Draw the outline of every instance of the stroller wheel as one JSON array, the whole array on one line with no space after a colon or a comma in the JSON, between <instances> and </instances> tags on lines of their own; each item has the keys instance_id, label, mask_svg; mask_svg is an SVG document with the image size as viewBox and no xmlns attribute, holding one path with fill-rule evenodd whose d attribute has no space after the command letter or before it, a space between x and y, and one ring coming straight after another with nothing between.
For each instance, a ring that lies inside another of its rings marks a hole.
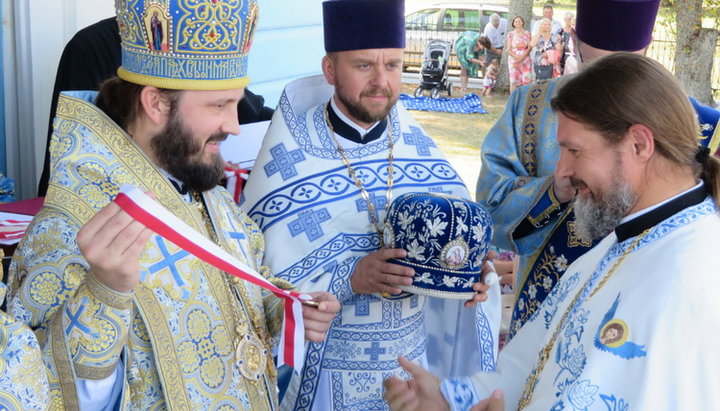
<instances>
[{"instance_id":1,"label":"stroller wheel","mask_svg":"<svg viewBox=\"0 0 720 411\"><path fill-rule=\"evenodd\" d=\"M420 86L419 86L415 89L414 94L414 96L417 97L421 97L423 94L423 88Z\"/></svg>"},{"instance_id":2,"label":"stroller wheel","mask_svg":"<svg viewBox=\"0 0 720 411\"><path fill-rule=\"evenodd\" d=\"M439 97L440 93L440 88L438 87L431 89L431 97L432 99L436 99Z\"/></svg>"},{"instance_id":3,"label":"stroller wheel","mask_svg":"<svg viewBox=\"0 0 720 411\"><path fill-rule=\"evenodd\" d=\"M452 87L453 87L452 83L448 82L447 87L447 92L449 98L452 94Z\"/></svg>"}]
</instances>

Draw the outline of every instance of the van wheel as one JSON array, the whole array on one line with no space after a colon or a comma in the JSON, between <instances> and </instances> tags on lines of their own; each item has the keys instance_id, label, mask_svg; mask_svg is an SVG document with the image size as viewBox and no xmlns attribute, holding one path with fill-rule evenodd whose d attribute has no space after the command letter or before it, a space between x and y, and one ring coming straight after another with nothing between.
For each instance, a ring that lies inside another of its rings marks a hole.
<instances>
[{"instance_id":1,"label":"van wheel","mask_svg":"<svg viewBox=\"0 0 720 411\"><path fill-rule=\"evenodd\" d=\"M431 89L431 97L432 99L436 99L439 97L440 93L440 88L438 87Z\"/></svg>"},{"instance_id":2,"label":"van wheel","mask_svg":"<svg viewBox=\"0 0 720 411\"><path fill-rule=\"evenodd\" d=\"M420 86L419 86L415 89L414 94L414 96L417 97L421 97L423 94L423 88Z\"/></svg>"}]
</instances>

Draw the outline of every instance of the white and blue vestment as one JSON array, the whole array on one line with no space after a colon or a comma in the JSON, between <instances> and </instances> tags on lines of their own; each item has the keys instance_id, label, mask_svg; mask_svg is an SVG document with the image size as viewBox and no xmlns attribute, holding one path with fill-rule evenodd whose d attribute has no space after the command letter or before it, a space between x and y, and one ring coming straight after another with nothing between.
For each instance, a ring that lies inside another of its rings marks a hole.
<instances>
[{"instance_id":1,"label":"white and blue vestment","mask_svg":"<svg viewBox=\"0 0 720 411\"><path fill-rule=\"evenodd\" d=\"M49 372L44 382L37 377L31 384L28 370L13 364L17 384L26 384L26 392L36 392L36 403L20 403L27 410L49 398L53 409L172 410L220 410L235 409L274 410L278 407L276 373L271 351L282 323L282 301L251 283L222 279L225 274L155 233L149 239L139 261L139 283L132 293L120 293L104 285L93 275L76 242L78 230L117 195L120 185L130 184L155 194L156 201L203 235L216 240L223 249L279 285L286 284L273 278L261 264L264 242L258 227L237 207L229 193L219 186L200 194L207 205L209 221L198 206L187 202L162 171L124 130L93 104L98 93L79 91L60 94L51 149L51 179L43 207L34 218L13 257L10 270L8 312L15 321L29 325L37 336L37 342L19 334L20 326L14 326L19 344L22 338L42 349L42 359ZM35 356L33 351L15 353L17 357L29 365ZM108 380L110 391L103 394L97 385ZM237 351L244 353L238 362Z\"/></svg>"},{"instance_id":2,"label":"white and blue vestment","mask_svg":"<svg viewBox=\"0 0 720 411\"><path fill-rule=\"evenodd\" d=\"M700 185L650 210L645 210L628 217L595 247L572 264L535 313L500 353L496 373L478 373L473 376L442 381L442 391L454 410L466 410L497 388L504 390L506 409L517 409L529 376L536 372L538 379L525 410L701 410L720 409L720 392L716 389L720 378L720 352L707 342L716 341L720 324L720 301L716 295L720 282L717 265L708 257L715 254L720 235L720 215L713 199L708 196L704 185ZM542 369L538 366L538 355L549 344L549 356ZM552 343L551 335L557 332L557 339Z\"/></svg>"},{"instance_id":3,"label":"white and blue vestment","mask_svg":"<svg viewBox=\"0 0 720 411\"><path fill-rule=\"evenodd\" d=\"M335 92L321 75L295 81L286 87L243 194L242 207L257 223L265 235L266 251L264 262L278 276L293 283L302 291L328 290L342 302L342 309L333 322L325 343L309 344L302 375L293 377L281 404L284 409L326 409L365 410L388 409L382 397L382 380L402 372L397 362L399 354L423 365L427 361L430 369L445 376L462 375L463 370L493 370L495 363L500 311L498 290L496 299L479 305L474 309L464 309L460 301L435 299L406 293L386 298L373 294L354 294L349 279L360 259L380 247L380 240L371 221L366 202L348 173L326 123L326 106ZM466 187L434 142L399 104L389 114L389 126L380 138L366 144L359 144L335 135L375 205L380 223L385 219L388 160L388 129L394 143L393 196L413 191L450 193L465 198L469 197Z\"/></svg>"}]
</instances>

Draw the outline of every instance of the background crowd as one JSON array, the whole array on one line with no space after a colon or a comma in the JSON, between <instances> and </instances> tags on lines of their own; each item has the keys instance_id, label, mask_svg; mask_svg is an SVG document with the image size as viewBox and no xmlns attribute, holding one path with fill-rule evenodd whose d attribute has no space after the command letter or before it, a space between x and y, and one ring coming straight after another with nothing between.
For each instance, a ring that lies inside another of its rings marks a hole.
<instances>
[{"instance_id":1,"label":"background crowd","mask_svg":"<svg viewBox=\"0 0 720 411\"><path fill-rule=\"evenodd\" d=\"M508 70L511 92L518 86L526 85L538 80L545 80L577 72L577 63L571 34L574 30L575 16L573 12L566 12L564 16L564 25L555 19L553 6L549 4L543 7L543 16L532 24L531 32L527 30L525 20L520 16L513 16L509 29L507 20L496 14L492 15L483 32L469 31L462 33L456 41L455 48L461 67L461 93L467 93L468 78L483 75L483 95L489 95L495 83L494 69L488 70L494 59L500 59L505 50L508 54Z\"/></svg>"}]
</instances>

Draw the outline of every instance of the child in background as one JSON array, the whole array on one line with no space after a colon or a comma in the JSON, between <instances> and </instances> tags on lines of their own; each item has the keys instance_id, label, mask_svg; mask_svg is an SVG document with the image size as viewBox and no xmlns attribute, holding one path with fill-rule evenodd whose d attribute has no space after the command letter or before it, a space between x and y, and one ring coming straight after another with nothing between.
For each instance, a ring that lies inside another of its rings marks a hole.
<instances>
[{"instance_id":1,"label":"child in background","mask_svg":"<svg viewBox=\"0 0 720 411\"><path fill-rule=\"evenodd\" d=\"M490 63L486 71L483 81L483 85L484 89L482 95L485 96L491 96L491 90L494 88L495 82L499 73L499 69L500 63L499 59L495 58Z\"/></svg>"}]
</instances>

